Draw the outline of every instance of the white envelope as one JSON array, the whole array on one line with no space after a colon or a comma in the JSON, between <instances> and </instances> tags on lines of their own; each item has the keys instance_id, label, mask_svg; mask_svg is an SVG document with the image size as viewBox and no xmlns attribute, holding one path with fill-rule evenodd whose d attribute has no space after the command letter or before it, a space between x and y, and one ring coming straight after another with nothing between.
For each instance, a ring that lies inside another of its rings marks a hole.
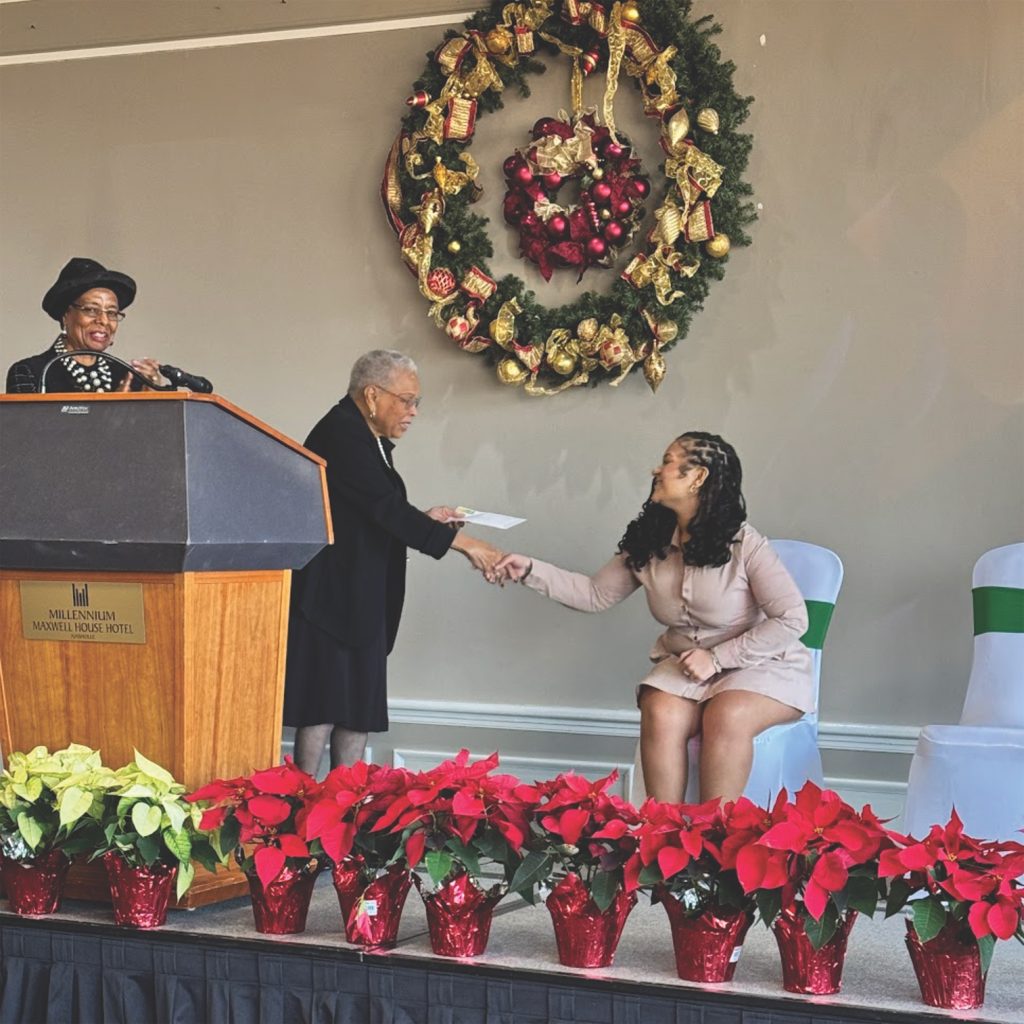
<instances>
[{"instance_id":1,"label":"white envelope","mask_svg":"<svg viewBox=\"0 0 1024 1024\"><path fill-rule=\"evenodd\" d=\"M500 529L507 529L527 521L523 518L496 513L485 512L459 506L456 510L465 522Z\"/></svg>"}]
</instances>

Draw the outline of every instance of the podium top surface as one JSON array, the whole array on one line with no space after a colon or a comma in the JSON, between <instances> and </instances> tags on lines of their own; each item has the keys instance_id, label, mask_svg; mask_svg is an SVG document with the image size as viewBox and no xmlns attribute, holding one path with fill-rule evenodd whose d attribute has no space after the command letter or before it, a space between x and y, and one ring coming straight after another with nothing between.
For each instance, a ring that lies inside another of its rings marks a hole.
<instances>
[{"instance_id":1,"label":"podium top surface","mask_svg":"<svg viewBox=\"0 0 1024 1024\"><path fill-rule=\"evenodd\" d=\"M218 395L142 392L123 394L0 395L0 564L3 568L177 572L300 568L331 540L324 459Z\"/></svg>"}]
</instances>

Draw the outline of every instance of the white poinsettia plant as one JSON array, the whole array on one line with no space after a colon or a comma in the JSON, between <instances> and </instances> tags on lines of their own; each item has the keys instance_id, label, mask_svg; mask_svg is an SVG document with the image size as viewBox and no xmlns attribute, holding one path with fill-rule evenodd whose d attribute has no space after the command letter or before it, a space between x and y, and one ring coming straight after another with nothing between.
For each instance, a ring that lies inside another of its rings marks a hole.
<instances>
[{"instance_id":1,"label":"white poinsettia plant","mask_svg":"<svg viewBox=\"0 0 1024 1024\"><path fill-rule=\"evenodd\" d=\"M212 871L220 859L207 837L198 831L203 811L184 800L185 789L167 770L146 758L136 750L133 762L111 773L112 784L103 795L99 822L101 834L93 848L93 858L115 851L130 867L152 867L159 862L177 867L177 894L179 898L191 886L194 876L193 859Z\"/></svg>"},{"instance_id":2,"label":"white poinsettia plant","mask_svg":"<svg viewBox=\"0 0 1024 1024\"><path fill-rule=\"evenodd\" d=\"M38 746L26 753L14 752L9 755L6 768L0 775L0 853L12 860L25 862L59 848L69 858L92 847L103 810L102 796L114 774L102 764L99 752L81 744L72 744L65 748L51 753L45 746Z\"/></svg>"}]
</instances>

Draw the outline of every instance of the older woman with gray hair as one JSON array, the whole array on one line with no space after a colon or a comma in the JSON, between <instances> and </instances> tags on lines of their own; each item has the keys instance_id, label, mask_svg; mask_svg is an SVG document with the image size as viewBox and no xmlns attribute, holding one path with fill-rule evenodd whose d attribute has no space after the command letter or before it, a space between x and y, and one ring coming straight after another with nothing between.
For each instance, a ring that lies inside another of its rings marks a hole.
<instances>
[{"instance_id":1,"label":"older woman with gray hair","mask_svg":"<svg viewBox=\"0 0 1024 1024\"><path fill-rule=\"evenodd\" d=\"M393 463L394 441L402 437L419 412L420 386L416 365L408 356L392 350L375 350L362 355L353 366L347 395L319 421L304 444L327 461L327 479L335 540L293 577L283 722L296 727L295 760L299 767L315 776L329 739L331 768L361 759L369 733L387 730L386 660L396 639L404 599L407 547L439 559L454 547L482 571L490 571L501 556L501 551L460 531L456 509L444 505L421 511L407 501L405 486Z\"/></svg>"}]
</instances>

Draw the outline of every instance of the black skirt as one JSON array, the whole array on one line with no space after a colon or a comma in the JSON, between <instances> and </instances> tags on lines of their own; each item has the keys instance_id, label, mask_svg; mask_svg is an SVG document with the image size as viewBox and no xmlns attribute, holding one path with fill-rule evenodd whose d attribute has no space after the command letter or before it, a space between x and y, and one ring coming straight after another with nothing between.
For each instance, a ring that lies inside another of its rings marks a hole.
<instances>
[{"instance_id":1,"label":"black skirt","mask_svg":"<svg viewBox=\"0 0 1024 1024\"><path fill-rule=\"evenodd\" d=\"M300 727L331 723L356 732L382 732L388 729L386 677L387 647L383 623L378 636L368 644L353 648L342 645L332 636L312 624L293 606L290 618L287 650L284 710L284 725Z\"/></svg>"}]
</instances>

